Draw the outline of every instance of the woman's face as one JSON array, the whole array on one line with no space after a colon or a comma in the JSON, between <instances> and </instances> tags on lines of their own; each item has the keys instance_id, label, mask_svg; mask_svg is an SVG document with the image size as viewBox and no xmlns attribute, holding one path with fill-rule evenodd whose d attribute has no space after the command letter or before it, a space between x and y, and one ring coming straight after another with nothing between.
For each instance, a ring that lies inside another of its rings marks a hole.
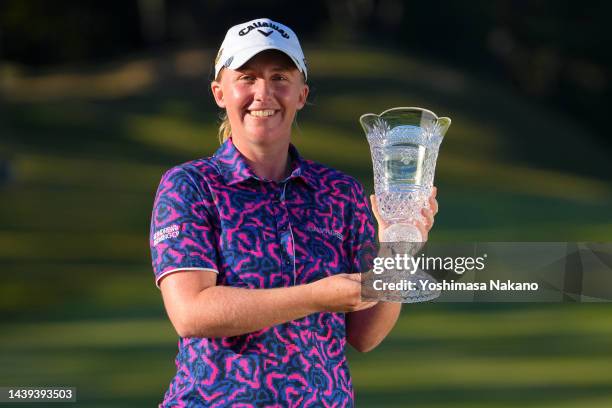
<instances>
[{"instance_id":1,"label":"woman's face","mask_svg":"<svg viewBox=\"0 0 612 408\"><path fill-rule=\"evenodd\" d=\"M279 51L265 51L258 54L241 67L235 70L224 68L218 80L213 82L211 86L214 97L218 106L225 109L230 123L234 140L260 145L268 145L280 142L286 142L290 139L291 128L296 112L304 106L308 93L308 86L304 83L303 76L287 56Z\"/></svg>"}]
</instances>

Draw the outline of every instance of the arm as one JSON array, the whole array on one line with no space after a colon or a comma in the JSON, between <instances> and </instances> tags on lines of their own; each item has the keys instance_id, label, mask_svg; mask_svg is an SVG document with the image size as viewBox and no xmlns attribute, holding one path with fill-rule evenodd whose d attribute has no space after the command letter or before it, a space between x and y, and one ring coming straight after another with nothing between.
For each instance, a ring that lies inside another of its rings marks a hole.
<instances>
[{"instance_id":1,"label":"arm","mask_svg":"<svg viewBox=\"0 0 612 408\"><path fill-rule=\"evenodd\" d=\"M382 302L371 308L347 314L347 340L355 349L361 352L366 352L373 349L382 342L394 326L397 321L401 310L401 303ZM434 190L429 200L431 210L423 208L422 213L425 218L425 223L417 222L416 225L420 229L425 241L427 239L429 231L433 225L434 217L438 210L438 204L436 198L437 189L434 186ZM373 212L378 223L380 231L388 226L380 216L374 194L371 198Z\"/></svg>"},{"instance_id":2,"label":"arm","mask_svg":"<svg viewBox=\"0 0 612 408\"><path fill-rule=\"evenodd\" d=\"M216 273L210 271L192 270L185 270L165 276L160 283L164 303L170 319L180 337L223 337L241 335L300 318L319 311L340 311L345 312L362 310L376 304L371 302L362 302L360 297L361 289L359 274L352 275L344 274L328 277L309 284L284 288L262 289L251 289L222 286L216 286Z\"/></svg>"},{"instance_id":3,"label":"arm","mask_svg":"<svg viewBox=\"0 0 612 408\"><path fill-rule=\"evenodd\" d=\"M381 302L372 308L347 314L346 330L347 332L347 341L357 350L361 352L366 352L370 351L380 344L388 334L394 326L399 316L402 303Z\"/></svg>"},{"instance_id":4,"label":"arm","mask_svg":"<svg viewBox=\"0 0 612 408\"><path fill-rule=\"evenodd\" d=\"M244 334L303 317L321 310L346 312L360 310L375 304L361 301L359 275L337 275L325 278L313 283L296 287L267 289L252 289L216 286L218 257L215 245L217 239L215 218L209 209L215 206L211 193L183 167L178 166L165 173L158 188L152 216L150 244L154 271L160 287L168 315L178 334L182 337L224 337ZM165 271L176 271L167 275ZM197 270L188 268L202 268Z\"/></svg>"}]
</instances>

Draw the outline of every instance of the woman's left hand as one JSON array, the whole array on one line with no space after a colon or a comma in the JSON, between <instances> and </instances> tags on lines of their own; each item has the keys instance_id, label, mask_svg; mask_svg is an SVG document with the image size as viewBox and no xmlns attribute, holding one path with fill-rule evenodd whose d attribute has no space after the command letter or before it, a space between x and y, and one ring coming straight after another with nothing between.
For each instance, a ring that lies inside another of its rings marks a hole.
<instances>
[{"instance_id":1,"label":"woman's left hand","mask_svg":"<svg viewBox=\"0 0 612 408\"><path fill-rule=\"evenodd\" d=\"M421 213L425 219L422 221L417 219L414 223L420 231L423 237L423 242L426 242L428 239L428 233L432 228L435 220L433 219L438 212L438 203L436 198L437 194L437 187L434 186L431 194L429 198L429 208L422 208Z\"/></svg>"},{"instance_id":2,"label":"woman's left hand","mask_svg":"<svg viewBox=\"0 0 612 408\"><path fill-rule=\"evenodd\" d=\"M414 220L413 223L421 232L423 238L423 242L427 241L429 232L433 226L435 216L438 212L438 203L436 198L437 192L437 187L434 186L431 194L429 198L429 208L424 208L421 210L424 220ZM379 211L375 195L371 195L370 198L374 215L377 221L379 234L390 225L381 218Z\"/></svg>"}]
</instances>

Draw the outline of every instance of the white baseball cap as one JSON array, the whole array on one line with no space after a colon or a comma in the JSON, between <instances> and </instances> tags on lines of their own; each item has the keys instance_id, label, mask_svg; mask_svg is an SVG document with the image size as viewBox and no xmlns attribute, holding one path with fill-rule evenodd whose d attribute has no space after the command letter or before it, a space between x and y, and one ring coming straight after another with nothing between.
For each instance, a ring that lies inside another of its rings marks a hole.
<instances>
[{"instance_id":1,"label":"white baseball cap","mask_svg":"<svg viewBox=\"0 0 612 408\"><path fill-rule=\"evenodd\" d=\"M272 49L281 51L289 56L299 70L307 79L307 68L305 59L297 36L289 27L266 18L261 18L233 26L228 30L215 60L215 79L223 68L237 69L257 54L263 51Z\"/></svg>"}]
</instances>

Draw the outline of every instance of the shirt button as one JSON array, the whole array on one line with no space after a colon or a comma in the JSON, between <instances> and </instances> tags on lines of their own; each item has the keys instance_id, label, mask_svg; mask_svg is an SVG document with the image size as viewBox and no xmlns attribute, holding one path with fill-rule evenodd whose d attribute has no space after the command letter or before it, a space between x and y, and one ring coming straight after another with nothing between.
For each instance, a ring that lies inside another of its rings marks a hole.
<instances>
[{"instance_id":1,"label":"shirt button","mask_svg":"<svg viewBox=\"0 0 612 408\"><path fill-rule=\"evenodd\" d=\"M290 265L290 263L291 263L289 259L286 259L285 262L286 265Z\"/></svg>"}]
</instances>

